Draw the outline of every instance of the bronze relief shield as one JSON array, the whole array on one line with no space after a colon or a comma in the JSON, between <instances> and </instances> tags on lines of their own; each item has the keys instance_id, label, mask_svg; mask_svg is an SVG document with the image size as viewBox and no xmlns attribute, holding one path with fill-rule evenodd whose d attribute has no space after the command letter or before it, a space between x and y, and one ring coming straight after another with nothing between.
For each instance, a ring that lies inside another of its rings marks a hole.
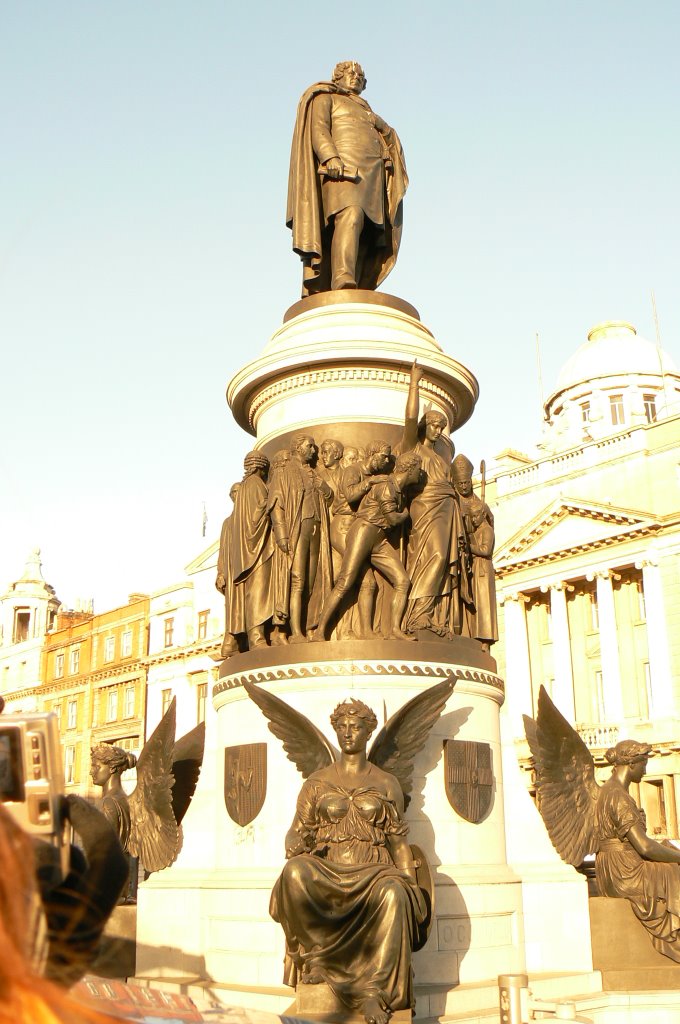
<instances>
[{"instance_id":1,"label":"bronze relief shield","mask_svg":"<svg viewBox=\"0 0 680 1024\"><path fill-rule=\"evenodd\" d=\"M226 808L231 818L242 827L253 821L262 808L266 794L267 776L267 743L253 743L233 746L225 748L224 791Z\"/></svg>"},{"instance_id":2,"label":"bronze relief shield","mask_svg":"<svg viewBox=\"0 0 680 1024\"><path fill-rule=\"evenodd\" d=\"M453 809L468 822L477 823L483 819L491 807L493 792L492 752L489 743L459 740L444 740L445 787L448 799Z\"/></svg>"}]
</instances>

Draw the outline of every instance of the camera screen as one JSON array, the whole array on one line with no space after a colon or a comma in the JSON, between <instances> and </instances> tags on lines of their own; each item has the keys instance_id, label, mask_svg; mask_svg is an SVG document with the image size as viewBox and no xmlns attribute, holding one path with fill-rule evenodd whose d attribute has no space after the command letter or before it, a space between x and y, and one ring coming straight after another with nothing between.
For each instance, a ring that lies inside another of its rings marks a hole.
<instances>
[{"instance_id":1,"label":"camera screen","mask_svg":"<svg viewBox=\"0 0 680 1024\"><path fill-rule=\"evenodd\" d=\"M21 738L18 728L0 728L0 800L5 801L21 802L25 800L24 787Z\"/></svg>"}]
</instances>

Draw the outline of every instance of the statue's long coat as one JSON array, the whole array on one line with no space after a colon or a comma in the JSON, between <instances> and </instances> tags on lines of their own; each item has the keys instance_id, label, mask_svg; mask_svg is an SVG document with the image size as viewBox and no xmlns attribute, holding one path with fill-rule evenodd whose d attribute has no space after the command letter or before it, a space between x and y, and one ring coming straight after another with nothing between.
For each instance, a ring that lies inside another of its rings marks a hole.
<instances>
[{"instance_id":1,"label":"statue's long coat","mask_svg":"<svg viewBox=\"0 0 680 1024\"><path fill-rule=\"evenodd\" d=\"M322 182L318 170L319 164L313 149L311 134L311 111L314 98L321 94L347 94L346 90L331 82L319 82L307 89L299 101L291 150L286 223L293 231L293 249L309 266L314 276L305 280L306 293L315 292L315 280L322 276L322 266L330 261L330 253L323 251L324 214L322 196ZM384 244L374 248L365 261L359 286L374 289L388 274L396 261L402 229L402 204L408 181L402 147L396 132L392 128L385 140L393 168L386 173Z\"/></svg>"}]
</instances>

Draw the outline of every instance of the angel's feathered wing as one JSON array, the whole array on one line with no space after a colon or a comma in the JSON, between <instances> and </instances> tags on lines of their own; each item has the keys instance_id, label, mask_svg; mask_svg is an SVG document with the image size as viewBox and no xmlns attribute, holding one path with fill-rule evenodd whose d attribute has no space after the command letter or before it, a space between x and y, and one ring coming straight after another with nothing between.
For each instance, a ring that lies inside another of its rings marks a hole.
<instances>
[{"instance_id":1,"label":"angel's feathered wing","mask_svg":"<svg viewBox=\"0 0 680 1024\"><path fill-rule=\"evenodd\" d=\"M257 705L269 721L269 729L282 743L287 756L296 766L304 778L334 762L337 756L336 751L320 730L306 717L279 698L255 684L244 682L243 686L249 696Z\"/></svg>"},{"instance_id":2,"label":"angel's feathered wing","mask_svg":"<svg viewBox=\"0 0 680 1024\"><path fill-rule=\"evenodd\" d=\"M445 705L455 686L456 678L452 677L422 692L402 706L388 721L376 737L369 754L369 760L396 777L400 783L404 796L405 808L410 801L414 761L417 754L421 751L434 724L440 716Z\"/></svg>"},{"instance_id":3,"label":"angel's feathered wing","mask_svg":"<svg viewBox=\"0 0 680 1024\"><path fill-rule=\"evenodd\" d=\"M181 844L180 831L173 814L172 792L174 777L172 771L176 716L175 698L168 710L142 750L137 763L137 786L129 798L130 814L131 818L129 848L130 853L139 857L147 871L158 871L170 865L177 857Z\"/></svg>"},{"instance_id":4,"label":"angel's feathered wing","mask_svg":"<svg viewBox=\"0 0 680 1024\"><path fill-rule=\"evenodd\" d=\"M582 739L556 708L542 685L539 692L537 719L524 716L526 737L534 759L536 774L537 804L553 845L564 861L577 867L587 855L598 851L598 839L595 824L595 811L600 788L595 780L593 758Z\"/></svg>"},{"instance_id":5,"label":"angel's feathered wing","mask_svg":"<svg viewBox=\"0 0 680 1024\"><path fill-rule=\"evenodd\" d=\"M205 723L203 722L179 739L174 745L172 760L172 772L174 776L174 783L172 787L172 805L174 817L179 827L189 806L197 785L202 765L205 740Z\"/></svg>"}]
</instances>

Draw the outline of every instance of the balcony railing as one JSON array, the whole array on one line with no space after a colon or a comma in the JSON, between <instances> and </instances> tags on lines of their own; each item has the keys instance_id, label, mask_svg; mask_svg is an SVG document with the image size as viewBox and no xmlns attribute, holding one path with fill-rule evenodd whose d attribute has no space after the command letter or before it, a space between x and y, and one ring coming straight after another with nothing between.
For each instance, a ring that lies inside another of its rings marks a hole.
<instances>
[{"instance_id":1,"label":"balcony railing","mask_svg":"<svg viewBox=\"0 0 680 1024\"><path fill-rule=\"evenodd\" d=\"M612 747L618 742L619 736L619 726L600 723L590 724L581 723L576 725L576 730L583 740L586 745L589 749L606 749Z\"/></svg>"}]
</instances>

